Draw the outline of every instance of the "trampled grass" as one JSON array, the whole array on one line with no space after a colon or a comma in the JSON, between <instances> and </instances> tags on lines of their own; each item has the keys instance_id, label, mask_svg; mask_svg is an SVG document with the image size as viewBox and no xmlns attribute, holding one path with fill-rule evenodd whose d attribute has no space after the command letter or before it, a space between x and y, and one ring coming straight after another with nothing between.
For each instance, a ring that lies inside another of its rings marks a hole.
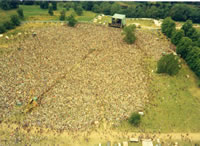
<instances>
[{"instance_id":1,"label":"trampled grass","mask_svg":"<svg viewBox=\"0 0 200 146\"><path fill-rule=\"evenodd\" d=\"M142 26L146 26L150 27L155 26L155 25L153 20L145 20L139 19L129 18L131 19L127 19L127 24L136 23L140 24Z\"/></svg>"}]
</instances>

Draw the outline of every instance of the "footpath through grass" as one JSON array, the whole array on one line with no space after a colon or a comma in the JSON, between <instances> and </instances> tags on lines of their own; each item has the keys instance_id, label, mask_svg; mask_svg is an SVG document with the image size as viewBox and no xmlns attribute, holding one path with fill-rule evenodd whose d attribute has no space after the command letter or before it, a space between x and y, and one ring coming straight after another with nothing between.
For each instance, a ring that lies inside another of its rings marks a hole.
<instances>
[{"instance_id":1,"label":"footpath through grass","mask_svg":"<svg viewBox=\"0 0 200 146\"><path fill-rule=\"evenodd\" d=\"M151 99L149 99L149 104L147 104L144 112L144 116L142 118L141 124L139 128L132 127L127 121L123 121L119 129L123 130L143 132L200 132L200 89L197 84L198 79L194 74L188 67L187 65L183 64L180 71L177 75L172 77L164 74L159 74L155 73L157 63L150 61L151 65L150 69L155 71L152 74L152 82L150 86L150 90L152 94Z\"/></svg>"}]
</instances>

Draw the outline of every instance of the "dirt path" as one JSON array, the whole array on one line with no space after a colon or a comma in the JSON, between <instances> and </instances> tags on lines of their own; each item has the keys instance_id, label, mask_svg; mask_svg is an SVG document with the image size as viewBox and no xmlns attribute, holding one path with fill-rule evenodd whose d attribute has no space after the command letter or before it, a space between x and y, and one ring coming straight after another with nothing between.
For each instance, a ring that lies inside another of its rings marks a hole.
<instances>
[{"instance_id":1,"label":"dirt path","mask_svg":"<svg viewBox=\"0 0 200 146\"><path fill-rule=\"evenodd\" d=\"M0 134L1 132L0 139L1 143L10 144L26 144L37 145L42 144L46 145L48 144L53 145L51 144L67 145L72 146L70 145L77 146L81 145L84 146L91 146L100 143L105 143L108 141L112 142L110 143L118 142L129 141L130 138L139 138L140 140L145 139L153 139L151 140L155 142L159 139L160 142L164 143L180 141L185 142L191 143L200 141L200 133L145 133L129 132L125 132L113 130L107 127L102 126L98 127L95 130L88 132L89 131L72 133L65 131L61 132L57 132L49 129L36 127L32 126L31 129L28 127L24 128L21 126L16 125L18 124L9 124L1 123L0 126ZM17 142L16 143L16 139L21 139L21 141ZM2 135L2 131L4 131L3 133Z\"/></svg>"}]
</instances>

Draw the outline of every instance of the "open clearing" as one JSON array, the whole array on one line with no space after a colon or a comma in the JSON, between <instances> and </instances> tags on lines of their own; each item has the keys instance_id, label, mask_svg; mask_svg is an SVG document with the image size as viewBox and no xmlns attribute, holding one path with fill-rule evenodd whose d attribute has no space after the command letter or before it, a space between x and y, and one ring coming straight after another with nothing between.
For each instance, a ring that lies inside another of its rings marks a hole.
<instances>
[{"instance_id":1,"label":"open clearing","mask_svg":"<svg viewBox=\"0 0 200 146\"><path fill-rule=\"evenodd\" d=\"M0 58L0 66L1 70L0 75L0 96L2 100L0 102L0 116L3 128L8 130L0 131L2 140L10 140L10 144L17 143L36 143L46 139L51 144L66 140L65 131L73 138L68 140L69 143L75 143L77 135L82 137L78 144L85 142L88 146L88 139L96 139L93 143L110 140L114 141L128 139L129 135L128 132L171 132L172 127L174 132L200 132L199 124L200 118L198 115L200 106L198 89L195 76L183 62L183 67L177 76L171 77L164 75L159 75L155 73L157 60L161 57L162 52L170 52L173 47L167 39L156 30L144 30L136 31L137 41L132 45L128 45L123 41L122 30L115 28L109 28L105 26L99 26L92 24L79 24L74 28L64 26L59 23L47 23L43 24L25 24L14 30L8 32L10 39L1 38L1 42L0 49L4 48ZM133 128L125 121L132 112L141 110L145 112L140 128ZM26 110L27 103L35 96L40 98L39 105L34 108L32 112L24 114L20 113ZM48 134L50 129L52 135L46 138L45 133ZM21 102L23 106L16 106L17 101ZM26 132L26 136L20 132L23 128ZM95 138L90 132L97 131ZM13 128L9 128L13 123L18 124ZM37 33L36 37L31 36L33 32ZM29 135L27 134L29 131L36 132ZM22 35L16 35L21 30ZM51 136L56 138L56 140L52 140ZM99 134L103 137L96 138ZM190 78L185 77L189 74ZM64 131L64 134L58 134Z\"/></svg>"}]
</instances>

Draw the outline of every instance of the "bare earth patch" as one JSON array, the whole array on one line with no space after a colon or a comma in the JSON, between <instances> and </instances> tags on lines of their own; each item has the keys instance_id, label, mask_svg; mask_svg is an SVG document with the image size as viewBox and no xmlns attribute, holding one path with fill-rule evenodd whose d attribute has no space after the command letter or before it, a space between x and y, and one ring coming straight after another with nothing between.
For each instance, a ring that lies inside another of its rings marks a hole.
<instances>
[{"instance_id":1,"label":"bare earth patch","mask_svg":"<svg viewBox=\"0 0 200 146\"><path fill-rule=\"evenodd\" d=\"M23 124L48 127L53 129L74 131L91 129L95 124L105 121L115 124L121 120L125 119L134 111L142 110L149 99L150 94L148 88L148 83L151 79L150 75L150 71L146 68L147 64L146 59L150 57L159 58L162 52L169 49L169 43L164 39L156 39L157 32L142 32L138 31L136 34L138 38L134 45L128 45L124 42L121 33L121 29L111 28L89 24L79 24L76 28L72 28L65 26L48 26L32 30L37 33L36 37L31 36L22 39L20 43L14 46L15 50L9 54L5 54L0 59L0 98L4 100L0 100L0 117L4 119L13 113L13 108L16 107L16 101L19 100L23 105L27 104L29 100L35 96L41 98L40 104L30 113L26 114L25 118L20 122Z\"/></svg>"}]
</instances>

